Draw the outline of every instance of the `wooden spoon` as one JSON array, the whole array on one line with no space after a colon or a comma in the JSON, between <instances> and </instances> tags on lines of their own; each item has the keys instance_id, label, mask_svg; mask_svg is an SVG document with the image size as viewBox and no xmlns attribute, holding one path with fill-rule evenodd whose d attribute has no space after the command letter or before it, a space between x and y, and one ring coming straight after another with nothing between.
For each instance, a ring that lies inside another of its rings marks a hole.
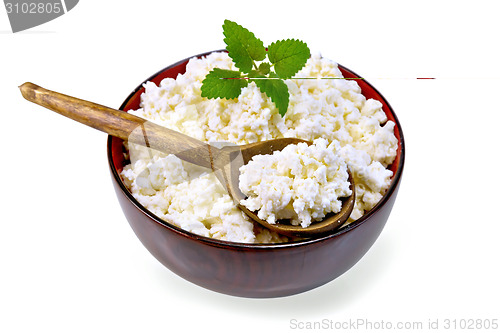
<instances>
[{"instance_id":1,"label":"wooden spoon","mask_svg":"<svg viewBox=\"0 0 500 333\"><path fill-rule=\"evenodd\" d=\"M265 227L287 236L312 237L325 234L331 232L346 222L352 211L355 197L352 176L349 171L349 178L351 185L352 195L344 200L341 211L326 217L323 221L312 224L305 228L281 223L271 224L259 218L255 212L250 211L239 202L246 198L239 188L239 168L250 161L253 155L270 154L274 151L282 150L286 145L309 141L293 138L284 138L260 142L239 146L231 145L218 148L180 133L161 126L147 120L128 113L45 89L34 84L27 82L19 87L24 98L74 120L119 138L169 154L173 154L185 161L201 166L212 169L221 183L238 206L242 210L251 218Z\"/></svg>"}]
</instances>

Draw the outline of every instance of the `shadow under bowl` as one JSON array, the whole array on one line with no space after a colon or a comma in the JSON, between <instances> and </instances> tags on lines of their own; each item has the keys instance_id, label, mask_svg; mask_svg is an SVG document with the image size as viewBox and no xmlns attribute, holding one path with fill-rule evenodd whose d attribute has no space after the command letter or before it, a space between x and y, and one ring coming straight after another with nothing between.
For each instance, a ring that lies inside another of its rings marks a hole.
<instances>
[{"instance_id":1,"label":"shadow under bowl","mask_svg":"<svg viewBox=\"0 0 500 333\"><path fill-rule=\"evenodd\" d=\"M394 132L399 144L396 158L389 168L394 172L390 186L377 205L358 220L330 235L308 240L278 244L248 244L223 241L196 235L159 218L145 208L134 198L121 179L120 173L127 162L124 157L123 140L109 136L107 143L108 160L114 188L123 212L136 235L153 256L169 269L181 277L199 286L228 295L256 298L282 297L304 292L328 283L343 274L361 259L378 238L388 219L396 198L403 171L405 152L403 134L398 120L392 108L382 95L370 84L365 80L356 80L366 98L372 98L381 102L388 119L396 124ZM174 78L180 73L184 73L190 57L165 68L144 81L129 95L120 108L125 111L139 108L140 97L144 90L143 83L151 81L158 85L165 77ZM357 74L340 65L338 66L345 78L360 78ZM208 52L193 57L202 57L212 52Z\"/></svg>"}]
</instances>

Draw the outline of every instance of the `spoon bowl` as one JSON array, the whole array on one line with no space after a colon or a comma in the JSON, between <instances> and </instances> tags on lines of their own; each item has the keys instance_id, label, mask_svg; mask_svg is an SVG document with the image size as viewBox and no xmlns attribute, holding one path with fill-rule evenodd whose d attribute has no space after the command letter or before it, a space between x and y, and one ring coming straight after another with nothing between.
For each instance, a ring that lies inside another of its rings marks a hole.
<instances>
[{"instance_id":1,"label":"spoon bowl","mask_svg":"<svg viewBox=\"0 0 500 333\"><path fill-rule=\"evenodd\" d=\"M354 207L355 199L355 194L352 175L348 169L349 180L351 192L350 196L342 199L342 209L337 213L328 214L322 221L314 222L306 228L299 225L292 225L283 220L276 223L270 223L260 218L255 211L251 211L240 202L246 198L239 188L239 170L242 165L246 164L256 155L266 155L271 154L275 151L280 151L289 144L297 144L303 142L310 144L312 143L305 140L294 138L280 138L271 140L238 146L227 146L222 148L223 156L219 159L220 167L216 168L216 176L239 207L243 211L252 219L261 225L280 234L292 237L301 237L308 238L327 234L332 232L344 224L348 219Z\"/></svg>"},{"instance_id":2,"label":"spoon bowl","mask_svg":"<svg viewBox=\"0 0 500 333\"><path fill-rule=\"evenodd\" d=\"M253 220L265 227L283 235L308 238L325 234L333 231L346 222L352 211L355 198L352 176L349 172L352 195L344 199L341 212L328 216L320 222L312 224L306 228L280 223L271 224L259 218L256 213L248 209L240 203L246 196L239 190L239 173L240 167L247 163L256 155L271 154L275 151L279 151L288 145L302 142L311 143L304 140L293 138L283 138L253 143L239 146L235 145L230 145L219 148L128 113L83 100L46 89L32 83L27 82L19 87L24 98L74 120L119 138L168 154L173 154L185 161L213 170L218 179L238 206L242 210Z\"/></svg>"}]
</instances>

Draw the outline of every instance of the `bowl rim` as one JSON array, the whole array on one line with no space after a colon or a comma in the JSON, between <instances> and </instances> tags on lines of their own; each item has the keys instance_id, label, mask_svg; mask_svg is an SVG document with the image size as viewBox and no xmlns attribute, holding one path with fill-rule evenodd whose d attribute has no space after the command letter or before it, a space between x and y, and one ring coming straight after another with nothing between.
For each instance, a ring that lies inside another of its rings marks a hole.
<instances>
[{"instance_id":1,"label":"bowl rim","mask_svg":"<svg viewBox=\"0 0 500 333\"><path fill-rule=\"evenodd\" d=\"M376 205L357 220L333 233L316 238L298 240L282 243L246 243L222 240L199 235L183 229L173 224L162 219L150 211L135 199L132 194L125 185L113 162L112 141L114 136L108 135L107 142L107 153L108 163L113 177L121 190L132 204L153 221L161 226L170 230L180 236L192 239L212 246L224 248L261 250L294 248L323 242L333 238L337 238L345 234L369 221L371 216L377 212L390 198L400 182L404 166L405 156L405 143L402 129L399 120L392 107L383 95L370 83L364 79L363 80L378 96L383 101L394 118L394 122L399 132L400 140L400 152L398 168L392 178L390 186ZM121 105L119 109L123 110L129 101L138 91L142 89L145 83L152 80L167 70L180 65L193 58L199 58L215 52L227 52L225 49L206 52L191 56L170 65L162 69L150 76L135 88L128 96ZM357 77L362 77L343 65L336 63L340 69L341 68L351 73Z\"/></svg>"}]
</instances>

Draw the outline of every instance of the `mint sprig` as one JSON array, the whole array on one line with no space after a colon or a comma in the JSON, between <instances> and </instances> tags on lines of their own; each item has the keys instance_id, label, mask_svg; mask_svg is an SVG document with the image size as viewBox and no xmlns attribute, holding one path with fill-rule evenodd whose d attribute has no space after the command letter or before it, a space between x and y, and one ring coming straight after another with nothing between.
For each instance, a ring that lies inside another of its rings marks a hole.
<instances>
[{"instance_id":1,"label":"mint sprig","mask_svg":"<svg viewBox=\"0 0 500 333\"><path fill-rule=\"evenodd\" d=\"M225 19L223 27L224 40L228 54L239 71L233 71L215 68L211 71L202 82L201 97L233 99L238 97L241 93L242 88L246 87L249 82L255 82L258 88L270 98L276 106L281 116L284 116L288 108L289 100L288 88L284 80L290 78L303 68L310 56L310 51L306 44L299 40L294 39L278 40L265 48L263 42L250 31L234 22Z\"/></svg>"}]
</instances>

